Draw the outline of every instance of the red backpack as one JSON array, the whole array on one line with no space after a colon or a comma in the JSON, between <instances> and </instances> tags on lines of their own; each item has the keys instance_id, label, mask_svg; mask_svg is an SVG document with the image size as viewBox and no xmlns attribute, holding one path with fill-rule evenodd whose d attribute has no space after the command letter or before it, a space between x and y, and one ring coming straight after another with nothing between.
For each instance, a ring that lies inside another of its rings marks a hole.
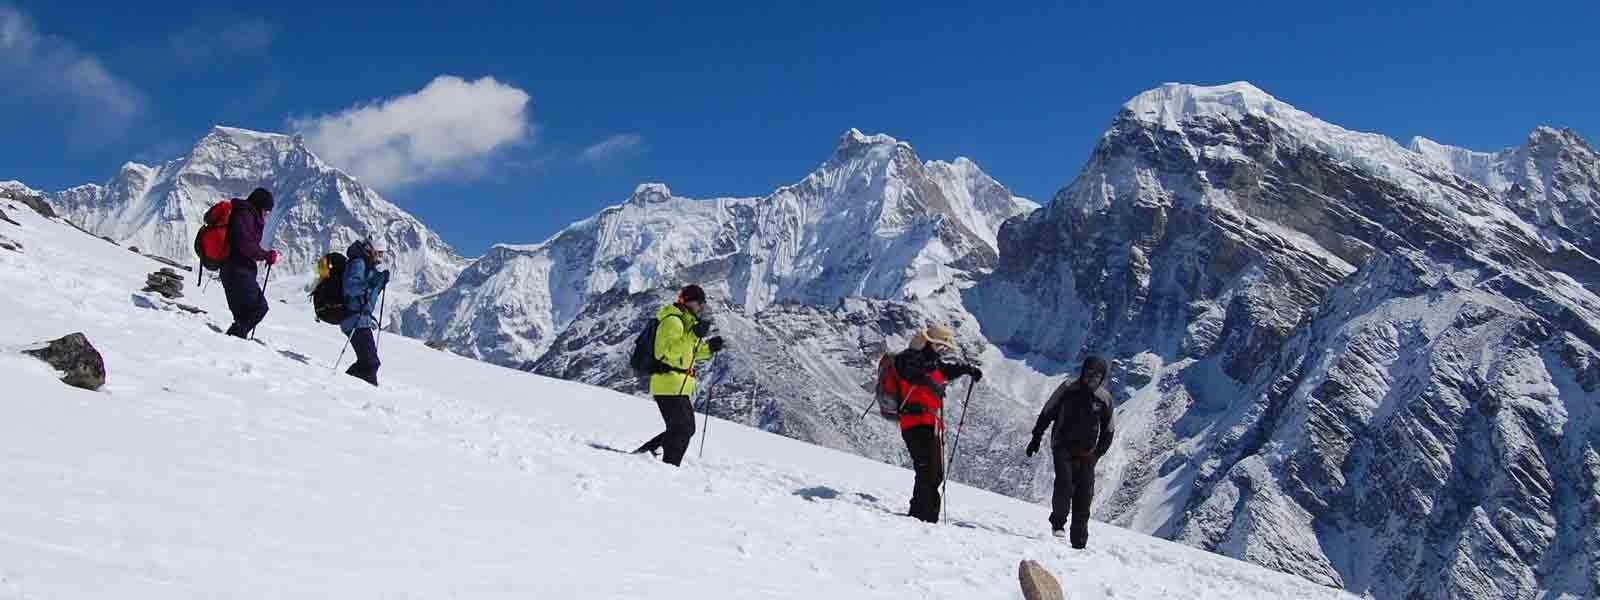
<instances>
[{"instance_id":1,"label":"red backpack","mask_svg":"<svg viewBox=\"0 0 1600 600\"><path fill-rule=\"evenodd\" d=\"M197 234L194 245L203 269L218 270L231 253L231 247L228 236L229 227L234 200L225 200L214 204L205 212L203 225Z\"/></svg>"}]
</instances>

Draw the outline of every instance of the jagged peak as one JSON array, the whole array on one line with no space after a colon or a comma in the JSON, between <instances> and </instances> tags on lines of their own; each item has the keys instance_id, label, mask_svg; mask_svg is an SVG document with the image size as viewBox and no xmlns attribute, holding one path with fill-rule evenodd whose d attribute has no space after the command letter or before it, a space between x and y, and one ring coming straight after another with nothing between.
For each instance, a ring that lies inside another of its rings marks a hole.
<instances>
[{"instance_id":1,"label":"jagged peak","mask_svg":"<svg viewBox=\"0 0 1600 600\"><path fill-rule=\"evenodd\" d=\"M858 129L852 127L841 135L840 145L847 145L895 144L899 143L897 139L886 134L865 134Z\"/></svg>"},{"instance_id":2,"label":"jagged peak","mask_svg":"<svg viewBox=\"0 0 1600 600\"><path fill-rule=\"evenodd\" d=\"M155 171L155 167L132 161L127 161L119 169L120 172L134 172L143 175L147 175Z\"/></svg>"},{"instance_id":3,"label":"jagged peak","mask_svg":"<svg viewBox=\"0 0 1600 600\"><path fill-rule=\"evenodd\" d=\"M908 145L887 134L865 134L858 129L852 127L842 135L836 148L837 153L864 146L883 145Z\"/></svg>"},{"instance_id":4,"label":"jagged peak","mask_svg":"<svg viewBox=\"0 0 1600 600\"><path fill-rule=\"evenodd\" d=\"M626 203L635 204L642 204L663 202L672 198L672 191L666 184L657 182L646 182L638 185L628 199Z\"/></svg>"},{"instance_id":5,"label":"jagged peak","mask_svg":"<svg viewBox=\"0 0 1600 600\"><path fill-rule=\"evenodd\" d=\"M1528 136L1527 145L1536 145L1552 143L1590 148L1587 143L1575 130L1568 128L1561 128L1545 125L1539 125Z\"/></svg>"}]
</instances>

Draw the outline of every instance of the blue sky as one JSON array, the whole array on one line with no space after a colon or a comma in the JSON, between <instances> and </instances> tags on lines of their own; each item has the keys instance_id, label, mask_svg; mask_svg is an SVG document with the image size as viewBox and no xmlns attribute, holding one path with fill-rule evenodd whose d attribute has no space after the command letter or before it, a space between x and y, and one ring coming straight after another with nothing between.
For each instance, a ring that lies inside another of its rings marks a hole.
<instances>
[{"instance_id":1,"label":"blue sky","mask_svg":"<svg viewBox=\"0 0 1600 600\"><path fill-rule=\"evenodd\" d=\"M605 2L559 6L477 3L446 7L347 7L334 2L163 3L0 2L0 176L49 190L107 179L123 161L174 157L215 123L282 132L298 128L322 132L335 153L361 165L385 196L411 211L469 256L496 242L534 242L623 198L640 182L661 180L686 197L758 195L799 179L826 158L842 132L853 127L910 141L924 159L969 156L1014 192L1044 201L1075 176L1122 101L1166 81L1212 84L1246 79L1301 109L1347 127L1489 150L1518 144L1539 123L1572 128L1592 141L1600 137L1600 2L1352 3L1326 7L1228 2L1061 3L1050 5L899 3L715 3ZM363 145L340 122L356 128L448 128L434 155L391 156Z\"/></svg>"}]
</instances>

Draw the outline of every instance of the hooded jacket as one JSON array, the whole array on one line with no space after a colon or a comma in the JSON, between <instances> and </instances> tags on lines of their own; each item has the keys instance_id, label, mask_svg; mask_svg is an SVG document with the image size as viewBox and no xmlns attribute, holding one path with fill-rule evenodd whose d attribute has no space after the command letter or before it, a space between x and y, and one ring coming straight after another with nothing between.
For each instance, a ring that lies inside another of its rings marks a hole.
<instances>
[{"instance_id":1,"label":"hooded jacket","mask_svg":"<svg viewBox=\"0 0 1600 600\"><path fill-rule=\"evenodd\" d=\"M1090 389L1083 382L1084 374L1095 370L1101 374L1103 387L1107 368L1104 360L1091 355L1086 360L1078 378L1058 386L1039 414L1033 433L1034 440L1040 440L1047 429L1053 425L1051 448L1064 449L1072 455L1101 457L1109 450L1114 436L1112 401L1110 395L1101 387Z\"/></svg>"}]
</instances>

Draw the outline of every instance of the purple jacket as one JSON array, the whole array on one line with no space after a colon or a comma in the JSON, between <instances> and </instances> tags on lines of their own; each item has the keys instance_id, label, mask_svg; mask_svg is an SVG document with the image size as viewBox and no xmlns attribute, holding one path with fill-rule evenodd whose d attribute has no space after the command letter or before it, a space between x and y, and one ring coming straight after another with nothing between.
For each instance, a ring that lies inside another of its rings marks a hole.
<instances>
[{"instance_id":1,"label":"purple jacket","mask_svg":"<svg viewBox=\"0 0 1600 600\"><path fill-rule=\"evenodd\" d=\"M267 260L269 253L261 248L261 241L265 224L262 213L247 201L239 199L234 199L228 235L231 251L222 269L253 274L257 271L256 262Z\"/></svg>"}]
</instances>

